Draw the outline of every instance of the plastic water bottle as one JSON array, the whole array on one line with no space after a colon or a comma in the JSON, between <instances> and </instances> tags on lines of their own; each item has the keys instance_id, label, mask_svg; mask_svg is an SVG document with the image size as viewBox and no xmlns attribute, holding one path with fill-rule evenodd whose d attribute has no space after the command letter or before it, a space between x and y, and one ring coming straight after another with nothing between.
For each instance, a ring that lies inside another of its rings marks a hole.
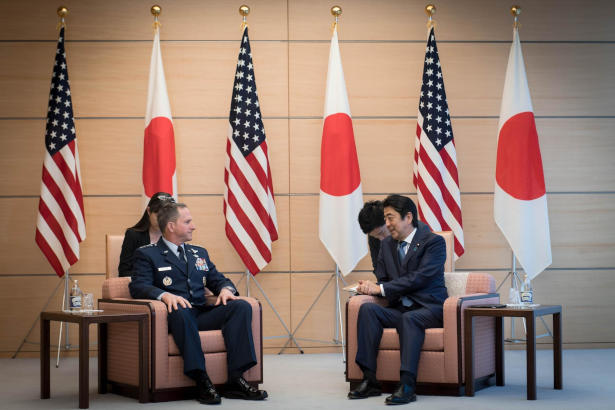
<instances>
[{"instance_id":1,"label":"plastic water bottle","mask_svg":"<svg viewBox=\"0 0 615 410\"><path fill-rule=\"evenodd\" d=\"M531 283L529 278L527 274L525 274L525 277L521 287L520 297L521 299L521 303L524 305L529 305L533 304L533 291Z\"/></svg>"},{"instance_id":2,"label":"plastic water bottle","mask_svg":"<svg viewBox=\"0 0 615 410\"><path fill-rule=\"evenodd\" d=\"M78 311L82 310L83 293L82 292L78 285L78 281L76 279L74 282L74 286L71 288L69 300L70 300L70 310L73 311Z\"/></svg>"}]
</instances>

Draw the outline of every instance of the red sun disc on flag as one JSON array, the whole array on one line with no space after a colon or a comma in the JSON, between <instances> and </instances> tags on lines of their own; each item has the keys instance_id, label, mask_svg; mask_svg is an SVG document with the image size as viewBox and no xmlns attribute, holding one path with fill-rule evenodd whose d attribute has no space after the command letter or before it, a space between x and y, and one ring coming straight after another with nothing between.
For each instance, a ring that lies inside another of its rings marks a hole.
<instances>
[{"instance_id":1,"label":"red sun disc on flag","mask_svg":"<svg viewBox=\"0 0 615 410\"><path fill-rule=\"evenodd\" d=\"M502 127L499 137L497 153L496 180L499 186L510 195L521 200L533 200L545 195L545 187L542 162L533 112L522 112L508 119Z\"/></svg>"},{"instance_id":2,"label":"red sun disc on flag","mask_svg":"<svg viewBox=\"0 0 615 410\"><path fill-rule=\"evenodd\" d=\"M347 114L341 113L337 113L327 116L324 122L321 150L321 178L320 189L327 194L335 196L344 196L354 192L360 183L360 173L352 126L351 118Z\"/></svg>"}]
</instances>

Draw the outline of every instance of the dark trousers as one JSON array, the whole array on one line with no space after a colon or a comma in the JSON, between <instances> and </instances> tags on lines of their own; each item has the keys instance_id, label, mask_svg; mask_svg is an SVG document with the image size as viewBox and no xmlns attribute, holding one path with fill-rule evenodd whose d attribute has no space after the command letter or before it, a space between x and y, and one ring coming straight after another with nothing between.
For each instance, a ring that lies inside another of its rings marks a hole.
<instances>
[{"instance_id":1,"label":"dark trousers","mask_svg":"<svg viewBox=\"0 0 615 410\"><path fill-rule=\"evenodd\" d=\"M366 303L360 306L357 327L358 350L356 356L356 363L361 367L376 372L377 368L377 355L384 328L396 328L400 338L401 372L408 372L416 380L419 359L422 346L424 341L426 328L442 327L442 310L437 314L424 307L414 307L409 309L402 306L396 307L384 307L374 303Z\"/></svg>"},{"instance_id":2,"label":"dark trousers","mask_svg":"<svg viewBox=\"0 0 615 410\"><path fill-rule=\"evenodd\" d=\"M244 300L227 301L227 305L211 306L195 306L191 309L180 307L169 314L168 321L169 328L184 360L184 373L190 377L206 369L204 356L198 331L213 330L221 329L227 350L227 359L229 375L238 376L253 366L257 363L252 332L252 306Z\"/></svg>"}]
</instances>

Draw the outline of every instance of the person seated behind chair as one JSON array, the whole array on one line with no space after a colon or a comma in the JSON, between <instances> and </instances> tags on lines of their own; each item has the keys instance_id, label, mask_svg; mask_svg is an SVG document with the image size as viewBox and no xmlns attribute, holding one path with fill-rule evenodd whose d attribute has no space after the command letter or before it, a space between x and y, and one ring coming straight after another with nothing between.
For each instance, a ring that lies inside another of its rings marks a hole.
<instances>
[{"instance_id":1,"label":"person seated behind chair","mask_svg":"<svg viewBox=\"0 0 615 410\"><path fill-rule=\"evenodd\" d=\"M418 221L416 207L411 199L398 195L390 195L383 202L385 222L391 235L382 241L375 272L378 282L360 280L357 291L362 294L385 297L389 302L387 308L375 303L365 303L360 307L357 324L357 336L358 348L355 360L362 370L364 377L357 389L349 392L348 396L351 400L381 395L381 387L376 378L378 349L384 328L396 328L399 335L401 361L400 372L400 386L385 400L385 404L405 404L416 400L415 390L418 365L426 328L442 327L443 317L443 304L447 296L444 280L444 265L446 258L446 247L444 239L440 236L431 232L427 225Z\"/></svg>"},{"instance_id":2,"label":"person seated behind chair","mask_svg":"<svg viewBox=\"0 0 615 410\"><path fill-rule=\"evenodd\" d=\"M134 253L140 247L152 243L156 243L162 235L157 220L157 213L160 207L167 201L175 202L174 198L169 194L165 192L157 192L151 198L140 220L133 226L126 230L121 250L118 271L120 277L128 276L132 276L133 269Z\"/></svg>"},{"instance_id":3,"label":"person seated behind chair","mask_svg":"<svg viewBox=\"0 0 615 410\"><path fill-rule=\"evenodd\" d=\"M391 235L385 224L382 201L375 200L366 202L359 213L358 218L359 224L363 232L368 235L368 241L374 272L376 268L378 255L380 250L381 241Z\"/></svg>"},{"instance_id":4,"label":"person seated behind chair","mask_svg":"<svg viewBox=\"0 0 615 410\"><path fill-rule=\"evenodd\" d=\"M247 302L240 299L233 283L218 271L210 259L206 249L185 243L192 240L192 232L196 229L189 210L185 204L166 201L158 211L158 223L161 228L162 236L157 243L143 246L136 251L134 261L134 273L129 287L131 296L135 298L160 300L166 304L169 312L168 321L169 329L184 359L184 373L195 381L198 389L198 401L204 404L217 404L221 402L220 396L207 375L204 356L198 331L221 329L227 350L227 357L229 381L225 387L224 397L251 400L264 400L268 392L251 387L242 376L243 372L257 364L252 332L252 306ZM218 296L215 305L206 305L205 287Z\"/></svg>"}]
</instances>

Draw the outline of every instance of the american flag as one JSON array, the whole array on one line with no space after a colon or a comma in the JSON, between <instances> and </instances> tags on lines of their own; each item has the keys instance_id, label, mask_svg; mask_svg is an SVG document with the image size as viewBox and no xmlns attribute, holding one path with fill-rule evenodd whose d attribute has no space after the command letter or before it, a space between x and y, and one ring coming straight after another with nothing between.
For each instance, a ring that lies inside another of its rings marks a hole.
<instances>
[{"instance_id":1,"label":"american flag","mask_svg":"<svg viewBox=\"0 0 615 410\"><path fill-rule=\"evenodd\" d=\"M45 139L45 155L42 173L41 191L35 241L59 277L62 277L69 267L79 260L79 243L85 239L86 235L79 159L64 44L64 27L62 27L58 40L54 66L51 81Z\"/></svg>"},{"instance_id":2,"label":"american flag","mask_svg":"<svg viewBox=\"0 0 615 410\"><path fill-rule=\"evenodd\" d=\"M268 156L268 151L256 87L252 57L247 26L244 31L240 48L231 103L226 154L227 154L224 177L225 183L224 201L225 227L226 235L249 271L254 275L261 271L271 260L271 244L278 238L272 179Z\"/></svg>"},{"instance_id":3,"label":"american flag","mask_svg":"<svg viewBox=\"0 0 615 410\"><path fill-rule=\"evenodd\" d=\"M427 223L433 231L453 231L455 240L454 244L455 260L464 253L464 244L456 151L440 62L433 27L428 34L417 122L414 159L414 174L413 181L418 197L419 218Z\"/></svg>"}]
</instances>

